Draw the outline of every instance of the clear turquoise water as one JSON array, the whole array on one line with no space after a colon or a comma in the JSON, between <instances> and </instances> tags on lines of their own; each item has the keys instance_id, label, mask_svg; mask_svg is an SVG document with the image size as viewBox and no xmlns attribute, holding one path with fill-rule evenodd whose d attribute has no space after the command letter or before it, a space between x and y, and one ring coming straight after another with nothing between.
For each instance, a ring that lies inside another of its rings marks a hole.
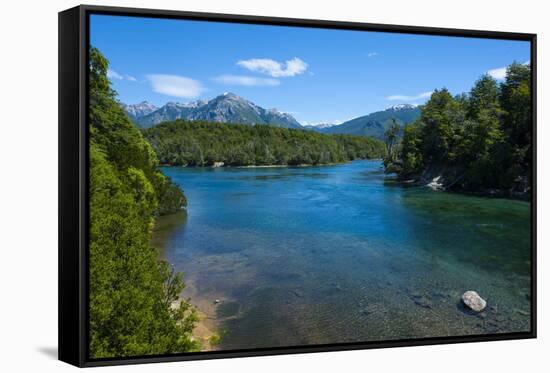
<instances>
[{"instance_id":1,"label":"clear turquoise water","mask_svg":"<svg viewBox=\"0 0 550 373\"><path fill-rule=\"evenodd\" d=\"M432 191L424 187L403 188L383 173L380 161L358 161L343 165L300 168L163 168L164 172L184 188L189 201L187 216L175 215L161 219L153 242L161 248L164 257L182 271L190 286L184 295L205 302L221 299L214 316L224 334L219 349L234 349L429 337L529 331L530 327L530 204L519 201L484 198ZM460 303L460 295L467 290L475 290L488 301L487 310L477 316L467 312Z\"/></svg>"}]
</instances>

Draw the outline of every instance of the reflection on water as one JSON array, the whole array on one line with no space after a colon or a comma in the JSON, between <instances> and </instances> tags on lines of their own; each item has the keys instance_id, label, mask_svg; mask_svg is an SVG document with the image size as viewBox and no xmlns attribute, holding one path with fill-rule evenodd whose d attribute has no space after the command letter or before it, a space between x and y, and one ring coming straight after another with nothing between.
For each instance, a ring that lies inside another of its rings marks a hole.
<instances>
[{"instance_id":1,"label":"reflection on water","mask_svg":"<svg viewBox=\"0 0 550 373\"><path fill-rule=\"evenodd\" d=\"M188 286L184 293L210 317L224 334L219 349L251 348L441 336L528 331L530 315L530 207L525 202L475 197L429 191L425 188L395 186L383 172L379 161L358 161L345 165L304 168L257 168L213 169L167 168L163 171L184 188L189 201L188 213L162 217L155 231L153 242L177 269L184 272ZM460 304L460 295L469 288L478 291L488 302L487 310L477 316L468 312Z\"/></svg>"}]
</instances>

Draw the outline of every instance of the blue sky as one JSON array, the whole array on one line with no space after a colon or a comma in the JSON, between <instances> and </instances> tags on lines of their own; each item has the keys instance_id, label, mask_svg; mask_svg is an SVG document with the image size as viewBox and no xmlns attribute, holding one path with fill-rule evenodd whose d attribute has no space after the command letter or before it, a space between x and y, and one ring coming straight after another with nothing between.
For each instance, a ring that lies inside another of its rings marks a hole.
<instances>
[{"instance_id":1,"label":"blue sky","mask_svg":"<svg viewBox=\"0 0 550 373\"><path fill-rule=\"evenodd\" d=\"M446 87L454 94L468 91L477 78L487 72L500 79L505 66L515 61L523 63L529 61L529 42L515 41L320 29L175 20L99 15L92 15L90 23L91 44L100 49L110 62L110 77L121 101L130 104L146 100L159 106L169 101L186 102L202 99L209 99L225 92L233 92L265 108L275 108L291 114L302 123L336 123L402 103L422 104L434 89Z\"/></svg>"}]
</instances>

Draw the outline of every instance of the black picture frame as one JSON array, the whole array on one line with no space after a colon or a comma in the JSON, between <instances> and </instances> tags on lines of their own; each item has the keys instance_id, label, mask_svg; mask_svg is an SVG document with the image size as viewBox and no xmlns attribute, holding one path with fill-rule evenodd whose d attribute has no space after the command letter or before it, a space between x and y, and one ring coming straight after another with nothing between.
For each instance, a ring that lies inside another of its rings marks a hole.
<instances>
[{"instance_id":1,"label":"black picture frame","mask_svg":"<svg viewBox=\"0 0 550 373\"><path fill-rule=\"evenodd\" d=\"M377 24L350 22L207 13L81 5L59 13L59 102L59 245L58 249L59 271L59 360L81 367L239 357L395 347L536 338L537 322L536 271L537 267L536 246L536 197L537 193L536 152L536 83L537 69L536 34ZM319 345L226 351L217 351L125 358L91 359L88 355L88 229L89 221L88 198L88 80L89 19L90 14L98 14L223 22L349 30L378 31L397 33L516 40L529 41L531 46L532 145L531 242L531 331L525 332L468 336L438 337L405 340Z\"/></svg>"}]
</instances>

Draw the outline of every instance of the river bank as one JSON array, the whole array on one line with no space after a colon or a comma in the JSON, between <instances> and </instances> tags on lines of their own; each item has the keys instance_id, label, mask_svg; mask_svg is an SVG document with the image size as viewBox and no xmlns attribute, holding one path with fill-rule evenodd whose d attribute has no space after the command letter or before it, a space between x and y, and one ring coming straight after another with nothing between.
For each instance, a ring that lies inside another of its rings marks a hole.
<instances>
[{"instance_id":1,"label":"river bank","mask_svg":"<svg viewBox=\"0 0 550 373\"><path fill-rule=\"evenodd\" d=\"M468 190L453 188L447 188L437 176L431 180L427 180L408 178L402 180L398 178L395 179L395 183L405 187L425 187L437 192L442 192L479 197L516 200L528 202L531 200L531 191L514 191L502 190L494 188L489 188L477 190Z\"/></svg>"},{"instance_id":2,"label":"river bank","mask_svg":"<svg viewBox=\"0 0 550 373\"><path fill-rule=\"evenodd\" d=\"M501 198L526 201L530 201L531 197L531 191L529 178L525 176L518 179L513 188L507 190L495 188L490 188L479 186L474 189L471 185L467 188L463 187L462 182L466 174L466 170L440 166L429 166L421 173L410 175L403 177L398 173L393 172L393 168L391 165L384 168L389 175L396 175L396 182L404 186L418 186L427 187L435 191L442 191L480 197Z\"/></svg>"},{"instance_id":3,"label":"river bank","mask_svg":"<svg viewBox=\"0 0 550 373\"><path fill-rule=\"evenodd\" d=\"M196 310L198 317L198 321L193 331L193 337L201 343L202 351L211 351L216 349L216 342L220 334L218 331L219 324L216 319L215 300L203 297L197 291L192 278L187 278L184 272L184 278L185 288L180 295L180 299L171 305L176 308L182 300L189 300L189 302ZM184 225L187 219L187 211L183 210L176 213L156 217L151 238L151 245L159 250L160 258L165 260L165 241L169 239L173 232L183 225Z\"/></svg>"},{"instance_id":4,"label":"river bank","mask_svg":"<svg viewBox=\"0 0 550 373\"><path fill-rule=\"evenodd\" d=\"M195 308L198 318L196 325L193 331L193 338L201 343L201 351L215 351L217 348L221 337L220 324L216 316L216 300L207 299L200 296L190 281L186 281L186 289L180 294L180 299L188 299L189 303ZM175 305L176 307L179 302L178 301Z\"/></svg>"},{"instance_id":5,"label":"river bank","mask_svg":"<svg viewBox=\"0 0 550 373\"><path fill-rule=\"evenodd\" d=\"M351 162L350 160L349 162L335 163L313 164L301 164L289 165L287 164L283 165L279 164L259 165L226 165L222 162L215 162L217 163L223 163L204 166L175 165L169 164L162 164L161 167L175 167L204 169L221 168L245 168L243 169L252 168L279 168L302 167L311 167L332 166Z\"/></svg>"}]
</instances>

